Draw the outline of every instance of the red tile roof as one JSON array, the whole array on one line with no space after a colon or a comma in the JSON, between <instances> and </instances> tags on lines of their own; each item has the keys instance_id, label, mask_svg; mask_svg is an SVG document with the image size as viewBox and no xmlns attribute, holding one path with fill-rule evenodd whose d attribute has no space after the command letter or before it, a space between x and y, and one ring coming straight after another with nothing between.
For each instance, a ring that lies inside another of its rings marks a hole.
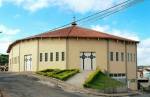
<instances>
[{"instance_id":1,"label":"red tile roof","mask_svg":"<svg viewBox=\"0 0 150 97\"><path fill-rule=\"evenodd\" d=\"M134 42L138 43L138 41L136 41L120 37L112 35L97 31L85 28L84 28L77 26L71 26L69 27L60 29L52 31L47 31L49 32L44 33L29 37L23 39L17 40L11 44L8 48L7 52L8 54L13 46L14 45L19 42L22 41L31 39L44 38L72 38L76 37L81 38L99 38L108 39L121 40L125 41Z\"/></svg>"}]
</instances>

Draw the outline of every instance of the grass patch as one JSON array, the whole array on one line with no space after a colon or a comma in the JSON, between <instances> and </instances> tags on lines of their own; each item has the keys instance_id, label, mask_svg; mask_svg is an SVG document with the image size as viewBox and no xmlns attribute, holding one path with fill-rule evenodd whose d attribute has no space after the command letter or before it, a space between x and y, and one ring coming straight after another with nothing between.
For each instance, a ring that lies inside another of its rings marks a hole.
<instances>
[{"instance_id":1,"label":"grass patch","mask_svg":"<svg viewBox=\"0 0 150 97\"><path fill-rule=\"evenodd\" d=\"M103 90L101 89L114 88L115 88L123 86L124 84L119 81L118 81L107 76L103 73L100 71L98 70L96 71L91 74L90 75L86 81L85 82L83 86L87 88L99 89Z\"/></svg>"},{"instance_id":2,"label":"grass patch","mask_svg":"<svg viewBox=\"0 0 150 97\"><path fill-rule=\"evenodd\" d=\"M47 70L38 71L37 74L38 74L50 77L56 78L64 81L68 79L77 73L79 73L79 70L77 69L69 69L65 70L55 69L45 69Z\"/></svg>"}]
</instances>

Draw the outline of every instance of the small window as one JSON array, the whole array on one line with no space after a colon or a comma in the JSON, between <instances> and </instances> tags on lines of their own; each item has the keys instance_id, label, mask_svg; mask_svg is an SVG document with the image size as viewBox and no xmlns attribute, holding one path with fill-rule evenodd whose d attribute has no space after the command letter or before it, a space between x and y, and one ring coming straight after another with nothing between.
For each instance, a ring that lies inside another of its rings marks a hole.
<instances>
[{"instance_id":1,"label":"small window","mask_svg":"<svg viewBox=\"0 0 150 97\"><path fill-rule=\"evenodd\" d=\"M119 54L120 53L116 52L116 61L119 61Z\"/></svg>"},{"instance_id":2,"label":"small window","mask_svg":"<svg viewBox=\"0 0 150 97\"><path fill-rule=\"evenodd\" d=\"M124 53L122 51L121 56L121 61L124 61Z\"/></svg>"},{"instance_id":3,"label":"small window","mask_svg":"<svg viewBox=\"0 0 150 97\"><path fill-rule=\"evenodd\" d=\"M132 54L131 52L130 57L131 63L132 61Z\"/></svg>"},{"instance_id":4,"label":"small window","mask_svg":"<svg viewBox=\"0 0 150 97\"><path fill-rule=\"evenodd\" d=\"M121 77L121 73L120 74L119 72L118 77Z\"/></svg>"},{"instance_id":5,"label":"small window","mask_svg":"<svg viewBox=\"0 0 150 97\"><path fill-rule=\"evenodd\" d=\"M59 61L59 52L56 52L56 61Z\"/></svg>"},{"instance_id":6,"label":"small window","mask_svg":"<svg viewBox=\"0 0 150 97\"><path fill-rule=\"evenodd\" d=\"M40 53L40 62L42 62L42 53Z\"/></svg>"},{"instance_id":7,"label":"small window","mask_svg":"<svg viewBox=\"0 0 150 97\"><path fill-rule=\"evenodd\" d=\"M65 54L66 53L62 52L62 61L66 60L65 59Z\"/></svg>"},{"instance_id":8,"label":"small window","mask_svg":"<svg viewBox=\"0 0 150 97\"><path fill-rule=\"evenodd\" d=\"M113 61L113 52L110 52L110 60Z\"/></svg>"},{"instance_id":9,"label":"small window","mask_svg":"<svg viewBox=\"0 0 150 97\"><path fill-rule=\"evenodd\" d=\"M51 51L50 56L50 61L53 61L53 53Z\"/></svg>"},{"instance_id":10,"label":"small window","mask_svg":"<svg viewBox=\"0 0 150 97\"><path fill-rule=\"evenodd\" d=\"M125 75L126 74L122 73L122 77L125 77Z\"/></svg>"},{"instance_id":11,"label":"small window","mask_svg":"<svg viewBox=\"0 0 150 97\"><path fill-rule=\"evenodd\" d=\"M136 62L136 55L134 53L134 62Z\"/></svg>"},{"instance_id":12,"label":"small window","mask_svg":"<svg viewBox=\"0 0 150 97\"><path fill-rule=\"evenodd\" d=\"M117 77L117 74L114 74L114 77Z\"/></svg>"},{"instance_id":13,"label":"small window","mask_svg":"<svg viewBox=\"0 0 150 97\"><path fill-rule=\"evenodd\" d=\"M113 77L113 74L108 75L111 77Z\"/></svg>"},{"instance_id":14,"label":"small window","mask_svg":"<svg viewBox=\"0 0 150 97\"><path fill-rule=\"evenodd\" d=\"M128 61L129 63L130 56L128 52Z\"/></svg>"},{"instance_id":15,"label":"small window","mask_svg":"<svg viewBox=\"0 0 150 97\"><path fill-rule=\"evenodd\" d=\"M45 62L49 61L48 60L48 53L45 53Z\"/></svg>"}]
</instances>

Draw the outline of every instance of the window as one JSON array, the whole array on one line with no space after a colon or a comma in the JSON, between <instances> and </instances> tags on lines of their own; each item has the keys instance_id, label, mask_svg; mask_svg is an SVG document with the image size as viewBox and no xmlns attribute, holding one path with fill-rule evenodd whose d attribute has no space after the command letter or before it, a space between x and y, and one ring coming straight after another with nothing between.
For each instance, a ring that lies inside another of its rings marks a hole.
<instances>
[{"instance_id":1,"label":"window","mask_svg":"<svg viewBox=\"0 0 150 97\"><path fill-rule=\"evenodd\" d=\"M64 59L65 55L64 51L63 53L62 51L62 61L66 60Z\"/></svg>"},{"instance_id":2,"label":"window","mask_svg":"<svg viewBox=\"0 0 150 97\"><path fill-rule=\"evenodd\" d=\"M113 52L110 52L110 60L113 61Z\"/></svg>"},{"instance_id":3,"label":"window","mask_svg":"<svg viewBox=\"0 0 150 97\"><path fill-rule=\"evenodd\" d=\"M45 62L49 61L48 60L48 53L45 53Z\"/></svg>"},{"instance_id":4,"label":"window","mask_svg":"<svg viewBox=\"0 0 150 97\"><path fill-rule=\"evenodd\" d=\"M53 61L53 53L51 51L50 56L50 61Z\"/></svg>"},{"instance_id":5,"label":"window","mask_svg":"<svg viewBox=\"0 0 150 97\"><path fill-rule=\"evenodd\" d=\"M123 78L124 77L127 76L123 73L121 74Z\"/></svg>"},{"instance_id":6,"label":"window","mask_svg":"<svg viewBox=\"0 0 150 97\"><path fill-rule=\"evenodd\" d=\"M136 55L134 53L134 62L136 62Z\"/></svg>"},{"instance_id":7,"label":"window","mask_svg":"<svg viewBox=\"0 0 150 97\"><path fill-rule=\"evenodd\" d=\"M121 61L124 61L124 53L122 51L121 56Z\"/></svg>"},{"instance_id":8,"label":"window","mask_svg":"<svg viewBox=\"0 0 150 97\"><path fill-rule=\"evenodd\" d=\"M129 59L130 56L129 55L129 52L127 58L128 56L128 63L129 61L130 57Z\"/></svg>"},{"instance_id":9,"label":"window","mask_svg":"<svg viewBox=\"0 0 150 97\"><path fill-rule=\"evenodd\" d=\"M113 77L113 74L108 75L111 77Z\"/></svg>"},{"instance_id":10,"label":"window","mask_svg":"<svg viewBox=\"0 0 150 97\"><path fill-rule=\"evenodd\" d=\"M119 54L120 53L116 52L116 61L119 61Z\"/></svg>"},{"instance_id":11,"label":"window","mask_svg":"<svg viewBox=\"0 0 150 97\"><path fill-rule=\"evenodd\" d=\"M42 62L42 53L40 53L40 62Z\"/></svg>"},{"instance_id":12,"label":"window","mask_svg":"<svg viewBox=\"0 0 150 97\"><path fill-rule=\"evenodd\" d=\"M117 77L117 74L114 74L114 77Z\"/></svg>"},{"instance_id":13,"label":"window","mask_svg":"<svg viewBox=\"0 0 150 97\"><path fill-rule=\"evenodd\" d=\"M59 52L56 52L56 61L59 61Z\"/></svg>"},{"instance_id":14,"label":"window","mask_svg":"<svg viewBox=\"0 0 150 97\"><path fill-rule=\"evenodd\" d=\"M122 78L126 77L126 74L124 73L112 73L108 76L115 78Z\"/></svg>"},{"instance_id":15,"label":"window","mask_svg":"<svg viewBox=\"0 0 150 97\"><path fill-rule=\"evenodd\" d=\"M132 61L132 54L131 52L130 57L131 63Z\"/></svg>"},{"instance_id":16,"label":"window","mask_svg":"<svg viewBox=\"0 0 150 97\"><path fill-rule=\"evenodd\" d=\"M120 73L119 72L118 77L121 77L122 74Z\"/></svg>"}]
</instances>

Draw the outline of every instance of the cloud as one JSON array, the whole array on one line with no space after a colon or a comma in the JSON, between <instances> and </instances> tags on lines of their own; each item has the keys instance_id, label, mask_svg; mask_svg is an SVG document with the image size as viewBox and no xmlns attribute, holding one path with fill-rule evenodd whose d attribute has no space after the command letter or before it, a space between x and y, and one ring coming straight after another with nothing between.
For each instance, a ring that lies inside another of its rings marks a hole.
<instances>
[{"instance_id":1,"label":"cloud","mask_svg":"<svg viewBox=\"0 0 150 97\"><path fill-rule=\"evenodd\" d=\"M14 35L20 32L20 29L13 29L8 27L4 25L1 25L0 23L0 30L3 34L8 35Z\"/></svg>"},{"instance_id":2,"label":"cloud","mask_svg":"<svg viewBox=\"0 0 150 97\"><path fill-rule=\"evenodd\" d=\"M8 41L4 42L1 42L0 40L0 47L1 45L0 49L0 53L6 54L6 49L7 51L9 44L12 43Z\"/></svg>"},{"instance_id":3,"label":"cloud","mask_svg":"<svg viewBox=\"0 0 150 97\"><path fill-rule=\"evenodd\" d=\"M138 44L138 50L137 48L138 52L138 65L150 65L150 38L142 39L141 40L140 39L140 37L138 37L138 35L134 32L133 32L126 30L121 30L114 28L112 28L108 25L100 25L102 26L98 25L92 25L91 28L98 31L104 32L106 33L115 35L127 38L129 39L138 40L139 40L141 41L140 42L139 46Z\"/></svg>"},{"instance_id":4,"label":"cloud","mask_svg":"<svg viewBox=\"0 0 150 97\"><path fill-rule=\"evenodd\" d=\"M0 53L6 53L6 51L9 45L12 41L14 36L18 34L21 30L19 29L10 28L2 24L0 24L0 30L2 33L0 35Z\"/></svg>"},{"instance_id":5,"label":"cloud","mask_svg":"<svg viewBox=\"0 0 150 97\"><path fill-rule=\"evenodd\" d=\"M117 2L115 1L120 1L118 0L0 0L2 3L2 1L6 3L13 3L13 4L18 6L21 7L22 7L26 10L33 12L37 11L44 8L51 7L59 7L61 9L65 9L67 10L76 12L81 13L91 12L105 9L115 4Z\"/></svg>"},{"instance_id":6,"label":"cloud","mask_svg":"<svg viewBox=\"0 0 150 97\"><path fill-rule=\"evenodd\" d=\"M8 50L8 46L10 45L11 42L12 44L12 36L6 36L8 35L5 36L4 34L4 37L0 38L0 53L4 53L5 55L7 48ZM0 35L1 35L1 34L0 33Z\"/></svg>"},{"instance_id":7,"label":"cloud","mask_svg":"<svg viewBox=\"0 0 150 97\"><path fill-rule=\"evenodd\" d=\"M0 0L0 8L2 5L2 0Z\"/></svg>"},{"instance_id":8,"label":"cloud","mask_svg":"<svg viewBox=\"0 0 150 97\"><path fill-rule=\"evenodd\" d=\"M139 45L138 48L138 55L139 65L150 65L150 38L149 38L142 40Z\"/></svg>"},{"instance_id":9,"label":"cloud","mask_svg":"<svg viewBox=\"0 0 150 97\"><path fill-rule=\"evenodd\" d=\"M112 28L108 25L101 25L103 26L97 25L92 25L91 28L98 31L104 32L110 34L116 35L122 37L134 40L137 40L138 42L139 38L138 35L134 32L133 32L126 30L121 30L113 28Z\"/></svg>"}]
</instances>

